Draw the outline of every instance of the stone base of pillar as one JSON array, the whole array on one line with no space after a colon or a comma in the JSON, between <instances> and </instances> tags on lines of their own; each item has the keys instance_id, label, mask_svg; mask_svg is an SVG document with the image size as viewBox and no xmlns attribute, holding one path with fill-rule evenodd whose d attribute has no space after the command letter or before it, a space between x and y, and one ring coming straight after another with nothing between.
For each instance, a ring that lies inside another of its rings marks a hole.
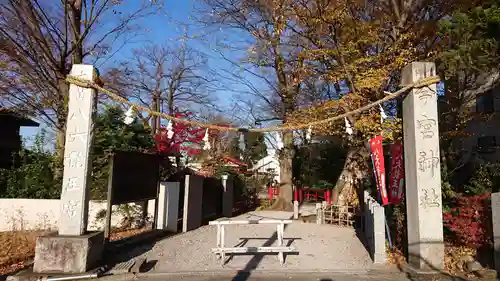
<instances>
[{"instance_id":1,"label":"stone base of pillar","mask_svg":"<svg viewBox=\"0 0 500 281\"><path fill-rule=\"evenodd\" d=\"M433 272L440 271L444 269L444 243L441 241L432 241L427 243L423 242L418 245L413 245L408 247L408 263L410 267L419 272Z\"/></svg>"},{"instance_id":2,"label":"stone base of pillar","mask_svg":"<svg viewBox=\"0 0 500 281\"><path fill-rule=\"evenodd\" d=\"M84 273L96 267L102 258L104 247L104 232L93 232L79 236L68 236L58 235L42 236L38 237L36 243L34 264L33 271L37 273Z\"/></svg>"}]
</instances>

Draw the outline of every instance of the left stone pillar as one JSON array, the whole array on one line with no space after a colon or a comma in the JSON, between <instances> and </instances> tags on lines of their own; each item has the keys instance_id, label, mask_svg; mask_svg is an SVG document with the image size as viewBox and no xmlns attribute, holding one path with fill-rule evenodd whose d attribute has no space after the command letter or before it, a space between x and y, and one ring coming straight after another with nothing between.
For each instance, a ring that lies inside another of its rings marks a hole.
<instances>
[{"instance_id":1,"label":"left stone pillar","mask_svg":"<svg viewBox=\"0 0 500 281\"><path fill-rule=\"evenodd\" d=\"M41 273L57 272L72 273L83 273L93 267L101 258L103 249L104 237L102 232L87 233L89 194L89 184L91 168L91 162L90 155L92 142L93 120L96 105L95 101L96 91L90 88L86 88L71 84L69 90L68 113L66 127L66 135L64 156L64 170L60 204L60 216L58 228L58 236L44 236L37 239L35 254L34 271ZM92 82L97 78L96 69L91 65L76 64L71 71L71 75Z\"/></svg>"}]
</instances>

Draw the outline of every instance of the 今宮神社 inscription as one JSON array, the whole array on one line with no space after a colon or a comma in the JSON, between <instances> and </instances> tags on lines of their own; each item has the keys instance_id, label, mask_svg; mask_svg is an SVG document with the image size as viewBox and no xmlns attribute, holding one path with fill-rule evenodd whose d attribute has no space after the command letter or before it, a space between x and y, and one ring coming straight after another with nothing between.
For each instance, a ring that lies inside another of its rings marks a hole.
<instances>
[{"instance_id":1,"label":"\u4eca\u5bae\u795e\u793e inscription","mask_svg":"<svg viewBox=\"0 0 500 281\"><path fill-rule=\"evenodd\" d=\"M435 128L438 122L434 119L429 118L424 114L422 114L422 119L417 120L418 129L420 130L420 133L423 139L429 139L435 136Z\"/></svg>"},{"instance_id":2,"label":"\u4eca\u5bae\u795e\u793e inscription","mask_svg":"<svg viewBox=\"0 0 500 281\"><path fill-rule=\"evenodd\" d=\"M426 105L429 100L435 99L435 95L434 91L427 86L413 90L415 91L414 93L417 98L424 103L422 104L425 105Z\"/></svg>"},{"instance_id":3,"label":"\u4eca\u5bae\u795e\u793e inscription","mask_svg":"<svg viewBox=\"0 0 500 281\"><path fill-rule=\"evenodd\" d=\"M437 98L437 84L414 88L403 100L403 130L404 138L406 202L408 250L408 263L419 269L431 269L436 270L444 268L444 255L441 188L439 134ZM415 62L404 68L402 72L402 85L406 86L420 81L425 78L436 75L435 64L430 62Z\"/></svg>"},{"instance_id":4,"label":"\u4eca\u5bae\u795e\u793e inscription","mask_svg":"<svg viewBox=\"0 0 500 281\"><path fill-rule=\"evenodd\" d=\"M437 168L438 170L439 168L439 158L437 154L434 150L430 150L427 152L421 151L419 154L418 163L418 167L419 171L424 172L430 172L432 177L434 177Z\"/></svg>"},{"instance_id":5,"label":"\u4eca\u5bae\u795e\u793e inscription","mask_svg":"<svg viewBox=\"0 0 500 281\"><path fill-rule=\"evenodd\" d=\"M420 204L423 208L434 207L439 207L441 206L440 201L440 199L435 189L431 188L432 189L422 189L421 192L422 194L420 198Z\"/></svg>"}]
</instances>

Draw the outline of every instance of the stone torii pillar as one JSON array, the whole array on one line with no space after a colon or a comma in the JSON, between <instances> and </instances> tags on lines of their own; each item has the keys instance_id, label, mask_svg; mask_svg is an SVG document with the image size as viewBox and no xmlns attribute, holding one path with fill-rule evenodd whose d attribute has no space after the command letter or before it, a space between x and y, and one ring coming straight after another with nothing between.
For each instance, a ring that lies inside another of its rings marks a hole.
<instances>
[{"instance_id":1,"label":"stone torii pillar","mask_svg":"<svg viewBox=\"0 0 500 281\"><path fill-rule=\"evenodd\" d=\"M90 178L90 173L92 169L90 156L90 152L92 143L92 135L96 90L89 88L84 88L71 84L69 92L68 113L64 155L65 160L64 164L63 185L61 195L60 217L58 229L60 235L80 235L85 234L88 220L88 203L89 189L88 182ZM98 77L92 65L74 65L70 74L87 80L93 81Z\"/></svg>"},{"instance_id":2,"label":"stone torii pillar","mask_svg":"<svg viewBox=\"0 0 500 281\"><path fill-rule=\"evenodd\" d=\"M406 198L408 245L409 263L417 269L422 270L439 270L444 268L444 255L442 209L439 136L438 125L437 96L436 84L412 89L403 101L403 121ZM436 75L435 64L431 62L414 62L402 69L402 87L425 78Z\"/></svg>"},{"instance_id":3,"label":"stone torii pillar","mask_svg":"<svg viewBox=\"0 0 500 281\"><path fill-rule=\"evenodd\" d=\"M89 193L89 184L91 168L90 152L92 143L93 119L95 111L95 102L96 90L71 84L69 90L68 112L64 158L64 170L60 206L60 214L58 228L59 236L42 236L37 239L35 251L34 272L43 273L55 272L72 273L84 273L95 265L101 258L104 245L104 237L103 232L87 232ZM72 68L70 75L94 82L97 77L96 69L91 65L76 64Z\"/></svg>"}]
</instances>

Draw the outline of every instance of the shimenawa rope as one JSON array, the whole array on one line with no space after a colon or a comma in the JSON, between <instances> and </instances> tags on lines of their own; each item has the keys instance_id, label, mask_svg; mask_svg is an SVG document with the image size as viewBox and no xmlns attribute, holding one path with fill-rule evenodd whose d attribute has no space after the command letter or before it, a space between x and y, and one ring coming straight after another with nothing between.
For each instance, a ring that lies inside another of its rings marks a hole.
<instances>
[{"instance_id":1,"label":"shimenawa rope","mask_svg":"<svg viewBox=\"0 0 500 281\"><path fill-rule=\"evenodd\" d=\"M99 92L106 94L110 98L114 100L131 106L137 110L147 112L152 115L167 119L171 121L196 127L205 128L222 131L247 132L262 132L291 131L304 129L339 120L352 115L360 113L399 96L411 89L425 87L439 82L440 80L439 76L428 77L414 83L408 85L393 93L385 92L387 96L374 102L349 112L325 119L297 125L286 125L264 128L244 128L218 125L205 123L177 118L164 113L151 110L147 107L136 104L111 91L104 88L91 81L74 76L67 76L66 81L69 83L86 88L92 88Z\"/></svg>"}]
</instances>

